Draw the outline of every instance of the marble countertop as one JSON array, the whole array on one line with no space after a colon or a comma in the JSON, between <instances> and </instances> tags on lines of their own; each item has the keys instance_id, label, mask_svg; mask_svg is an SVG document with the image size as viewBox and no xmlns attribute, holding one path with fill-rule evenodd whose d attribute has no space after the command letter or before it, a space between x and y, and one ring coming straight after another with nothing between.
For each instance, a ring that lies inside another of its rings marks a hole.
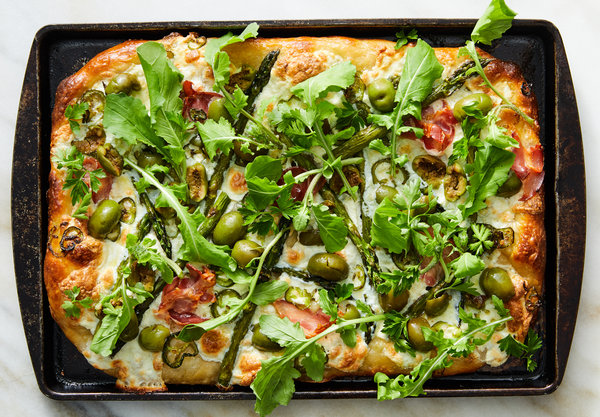
<instances>
[{"instance_id":1,"label":"marble countertop","mask_svg":"<svg viewBox=\"0 0 600 417\"><path fill-rule=\"evenodd\" d=\"M467 0L415 2L334 0L308 0L293 2L256 0L252 2L231 0L227 4L182 0L174 3L152 0L137 2L127 0L79 1L59 0L3 1L0 17L0 126L0 142L7 147L0 155L0 211L7 214L0 218L0 262L6 269L0 280L0 317L4 330L0 345L0 407L9 415L30 416L165 416L172 415L215 416L254 415L252 401L223 402L61 402L48 399L38 389L25 341L17 299L12 256L10 216L10 180L15 122L24 72L32 40L37 30L48 24L65 23L277 19L386 18L477 18L487 6L487 0L475 2ZM273 416L342 415L350 417L400 414L407 416L438 415L480 416L484 411L487 416L519 414L530 416L585 416L598 415L600 407L600 360L597 354L600 343L600 282L593 272L600 267L600 237L594 236L600 229L600 219L594 215L600 208L600 166L595 159L600 157L600 127L593 123L592 110L597 105L599 49L591 40L600 38L600 3L590 0L507 1L522 19L544 19L553 22L561 32L568 55L577 97L585 150L587 171L588 209L586 264L578 321L564 381L554 394L535 397L480 398L425 398L390 401L378 403L374 400L294 400L288 407L276 409Z\"/></svg>"}]
</instances>

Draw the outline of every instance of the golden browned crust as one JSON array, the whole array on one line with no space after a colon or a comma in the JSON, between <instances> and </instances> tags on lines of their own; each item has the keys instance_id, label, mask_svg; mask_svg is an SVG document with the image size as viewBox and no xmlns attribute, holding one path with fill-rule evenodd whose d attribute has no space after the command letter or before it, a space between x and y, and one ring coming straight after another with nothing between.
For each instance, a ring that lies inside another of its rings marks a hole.
<instances>
[{"instance_id":1,"label":"golden browned crust","mask_svg":"<svg viewBox=\"0 0 600 417\"><path fill-rule=\"evenodd\" d=\"M73 318L66 318L60 305L66 300L63 291L76 285L82 289L82 297L90 296L97 301L102 290L109 286L112 276L98 277L97 268L102 258L103 243L87 235L86 223L69 217L73 209L68 193L62 190L65 175L52 164L48 194L49 210L49 243L44 266L44 276L52 315L70 340L81 350L85 350L93 334ZM257 68L265 55L273 49L280 49L280 55L274 70L275 74L296 84L325 70L328 55L339 55L352 61L360 72L379 66L384 66L402 57L407 49L396 50L392 42L380 40L360 40L342 37L317 38L300 37L296 38L255 39L227 47L233 66L240 67L244 64ZM522 341L536 312L529 299L532 291L541 294L545 260L545 241L543 196L537 193L532 199L514 206L515 220L515 241L513 246L503 250L503 255L522 278L516 286L517 296L507 304L515 320L508 326ZM127 41L101 53L89 61L80 71L61 82L57 90L52 122L51 154L58 145L70 141L71 133L64 112L67 106L74 103L81 95L99 81L108 80L138 61L136 49L143 41ZM327 368L325 380L341 375L371 375L377 372L393 373L408 373L413 368L399 365L391 359L394 348L391 342L376 337L364 351L334 351L335 355L341 357L339 369ZM503 91L509 99L528 115L537 120L537 104L529 86L516 65L494 59L484 70L492 83ZM179 368L162 367L162 377L166 383L201 384L215 384L220 364L197 357L187 358ZM503 111L500 116L501 125L517 133L525 148L539 145L539 125L532 126L512 111ZM68 226L76 226L84 233L83 240L70 252L62 253L56 242ZM476 371L484 364L480 359L472 355L466 358L455 359L452 366L437 373L447 375ZM238 366L243 375L239 382L243 385L249 385L260 368L260 361L250 356L243 356ZM445 67L456 68L467 58L457 56L457 48L436 48L435 52L438 59ZM218 351L223 346L223 334L207 334L199 341L204 349ZM479 77L468 80L466 85L492 94ZM122 365L113 361L112 368L104 370L113 375L125 377ZM185 55L185 61L189 63L197 62L201 56L197 50ZM171 35L160 41L167 46L177 39L177 35Z\"/></svg>"}]
</instances>

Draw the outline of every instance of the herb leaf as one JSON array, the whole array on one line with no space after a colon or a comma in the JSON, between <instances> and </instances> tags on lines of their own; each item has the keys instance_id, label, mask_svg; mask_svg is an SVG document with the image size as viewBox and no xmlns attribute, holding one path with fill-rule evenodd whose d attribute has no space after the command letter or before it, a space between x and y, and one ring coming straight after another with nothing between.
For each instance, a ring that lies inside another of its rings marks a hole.
<instances>
[{"instance_id":1,"label":"herb leaf","mask_svg":"<svg viewBox=\"0 0 600 417\"><path fill-rule=\"evenodd\" d=\"M269 304L273 302L282 297L285 292L289 286L285 281L269 281L257 285L254 292L250 298L250 301L257 305L262 306Z\"/></svg>"},{"instance_id":2,"label":"herb leaf","mask_svg":"<svg viewBox=\"0 0 600 417\"><path fill-rule=\"evenodd\" d=\"M315 105L317 98L323 98L328 92L339 91L348 87L354 83L354 78L356 71L355 65L348 61L344 61L333 66L325 71L302 82L291 88L291 92L305 101L309 105Z\"/></svg>"},{"instance_id":3,"label":"herb leaf","mask_svg":"<svg viewBox=\"0 0 600 417\"><path fill-rule=\"evenodd\" d=\"M471 39L475 42L480 42L487 45L491 45L491 41L501 37L503 33L511 27L512 21L517 14L505 4L504 0L492 0L487 9L477 22L471 34Z\"/></svg>"},{"instance_id":4,"label":"herb leaf","mask_svg":"<svg viewBox=\"0 0 600 417\"><path fill-rule=\"evenodd\" d=\"M61 306L65 312L65 317L72 317L79 318L81 313L81 308L89 308L92 306L93 300L89 297L84 298L86 299L76 300L80 292L80 288L78 286L74 286L71 290L65 290L64 293L69 299L64 302Z\"/></svg>"},{"instance_id":5,"label":"herb leaf","mask_svg":"<svg viewBox=\"0 0 600 417\"><path fill-rule=\"evenodd\" d=\"M344 222L341 218L330 213L327 207L323 205L312 206L312 211L318 226L319 232L327 251L331 253L342 250L347 245L347 240L348 230Z\"/></svg>"},{"instance_id":6,"label":"herb leaf","mask_svg":"<svg viewBox=\"0 0 600 417\"><path fill-rule=\"evenodd\" d=\"M417 30L413 28L407 33L406 34L404 29L400 31L395 34L397 40L396 41L395 48L396 50L407 44L410 40L417 40L418 38Z\"/></svg>"},{"instance_id":7,"label":"herb leaf","mask_svg":"<svg viewBox=\"0 0 600 417\"><path fill-rule=\"evenodd\" d=\"M79 121L81 121L85 113L89 108L89 103L84 102L82 103L75 103L77 104L67 106L64 114L68 121L71 129L74 134L78 135L80 131Z\"/></svg>"},{"instance_id":8,"label":"herb leaf","mask_svg":"<svg viewBox=\"0 0 600 417\"><path fill-rule=\"evenodd\" d=\"M126 240L126 246L131 255L141 264L145 265L149 264L160 272L162 279L167 283L171 283L173 279L173 271L175 271L178 276L182 274L181 268L174 262L156 249L156 241L150 238L145 238L143 241L139 242L137 236L133 234L128 234Z\"/></svg>"},{"instance_id":9,"label":"herb leaf","mask_svg":"<svg viewBox=\"0 0 600 417\"><path fill-rule=\"evenodd\" d=\"M529 330L524 343L519 342L511 335L509 335L499 341L500 349L512 356L519 358L527 358L527 371L532 372L537 368L537 364L533 358L534 353L542 347L542 340L533 330L529 329Z\"/></svg>"}]
</instances>

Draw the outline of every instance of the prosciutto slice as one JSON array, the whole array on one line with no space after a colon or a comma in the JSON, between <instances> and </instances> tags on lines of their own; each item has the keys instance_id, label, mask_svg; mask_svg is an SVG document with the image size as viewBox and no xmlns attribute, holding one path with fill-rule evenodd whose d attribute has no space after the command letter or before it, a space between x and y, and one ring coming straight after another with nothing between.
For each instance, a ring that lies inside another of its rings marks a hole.
<instances>
[{"instance_id":1,"label":"prosciutto slice","mask_svg":"<svg viewBox=\"0 0 600 417\"><path fill-rule=\"evenodd\" d=\"M331 325L330 320L330 316L324 313L319 309L316 313L308 309L302 310L288 302L283 300L279 300L273 303L277 312L281 318L286 317L294 323L298 323L303 330L306 337L309 338L314 336L320 333L326 329Z\"/></svg>"}]
</instances>

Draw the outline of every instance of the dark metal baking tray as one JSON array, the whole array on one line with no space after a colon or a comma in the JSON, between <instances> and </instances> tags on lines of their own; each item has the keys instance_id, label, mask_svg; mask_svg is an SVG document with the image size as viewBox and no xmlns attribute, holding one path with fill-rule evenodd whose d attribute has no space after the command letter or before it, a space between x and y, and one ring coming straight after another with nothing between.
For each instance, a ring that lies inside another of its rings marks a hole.
<instances>
[{"instance_id":1,"label":"dark metal baking tray","mask_svg":"<svg viewBox=\"0 0 600 417\"><path fill-rule=\"evenodd\" d=\"M249 388L237 387L228 392L221 392L212 386L171 385L168 392L141 395L121 392L115 388L114 379L91 367L64 336L50 315L43 286L42 265L47 236L47 178L49 170L49 143L53 100L58 83L77 70L96 54L126 39L157 39L174 31L182 33L193 31L209 36L220 36L228 30L242 29L248 22L177 22L165 23L58 25L44 27L35 35L26 69L18 115L14 147L12 183L12 216L14 264L23 323L34 370L41 391L51 398L96 400L253 399ZM582 141L576 100L564 47L558 29L550 22L535 20L517 20L504 37L486 49L496 57L516 62L532 85L539 104L541 141L544 146L546 178L545 185L547 245L547 265L542 308L537 325L544 338L544 346L538 358L539 366L535 373L527 373L521 364L513 362L500 368L485 368L473 374L433 379L424 385L429 396L474 396L547 394L558 388L564 374L576 320L582 278L585 242L585 176ZM471 20L383 19L379 20L306 21L261 21L261 36L342 35L360 38L381 38L393 40L398 28L416 28L421 36L433 46L462 46L476 21ZM338 380L320 384L298 383L295 398L359 398L376 396L376 388L370 377Z\"/></svg>"}]
</instances>

